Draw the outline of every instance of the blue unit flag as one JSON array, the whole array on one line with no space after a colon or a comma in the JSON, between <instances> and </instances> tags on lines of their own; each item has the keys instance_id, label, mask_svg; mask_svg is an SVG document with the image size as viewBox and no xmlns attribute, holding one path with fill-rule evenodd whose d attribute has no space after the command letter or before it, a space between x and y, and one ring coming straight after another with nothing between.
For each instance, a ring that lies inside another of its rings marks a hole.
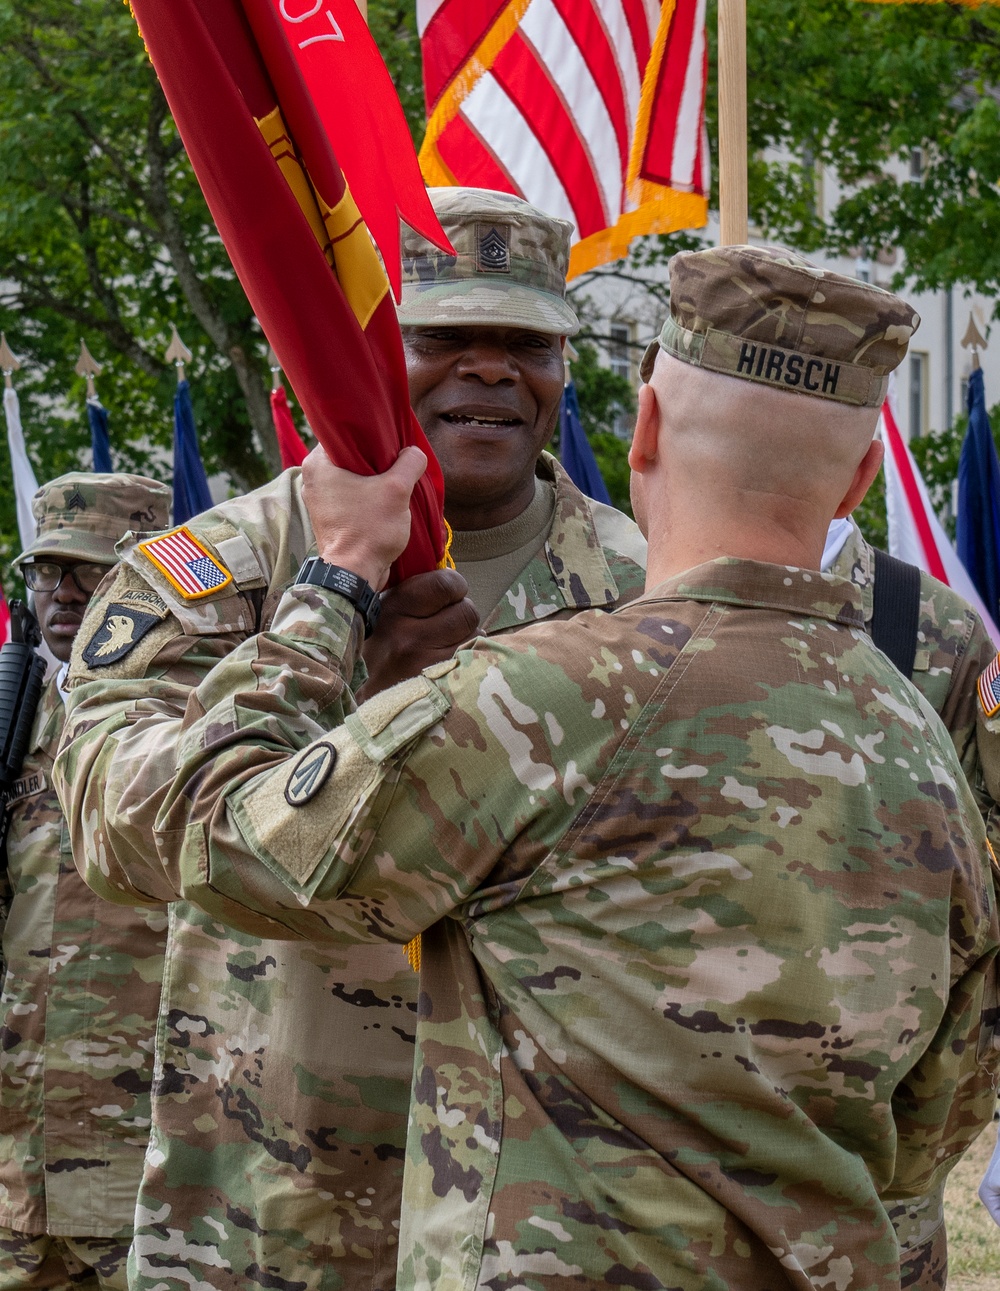
<instances>
[{"instance_id":1,"label":"blue unit flag","mask_svg":"<svg viewBox=\"0 0 1000 1291\"><path fill-rule=\"evenodd\" d=\"M175 420L173 490L173 520L175 525L183 525L192 517L210 508L213 504L204 467L200 453L191 399L189 382L185 379L178 383L174 403Z\"/></svg>"},{"instance_id":2,"label":"blue unit flag","mask_svg":"<svg viewBox=\"0 0 1000 1291\"><path fill-rule=\"evenodd\" d=\"M110 473L114 470L111 457L109 433L109 413L97 398L88 398L86 405L88 421L91 435L93 458L93 472Z\"/></svg>"},{"instance_id":3,"label":"blue unit flag","mask_svg":"<svg viewBox=\"0 0 1000 1291\"><path fill-rule=\"evenodd\" d=\"M583 428L575 383L571 382L565 387L560 407L560 454L562 463L573 481L582 492L597 501L611 505L611 499L600 471L592 448Z\"/></svg>"},{"instance_id":4,"label":"blue unit flag","mask_svg":"<svg viewBox=\"0 0 1000 1291\"><path fill-rule=\"evenodd\" d=\"M977 368L970 374L967 398L969 424L960 457L958 479L957 552L991 616L996 620L1000 606L1000 465L986 408L983 372Z\"/></svg>"}]
</instances>

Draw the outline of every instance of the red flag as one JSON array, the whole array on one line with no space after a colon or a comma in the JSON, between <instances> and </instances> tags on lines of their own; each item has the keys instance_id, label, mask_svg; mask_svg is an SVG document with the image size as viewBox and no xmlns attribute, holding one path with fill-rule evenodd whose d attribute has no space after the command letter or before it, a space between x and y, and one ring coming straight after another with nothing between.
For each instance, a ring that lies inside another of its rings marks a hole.
<instances>
[{"instance_id":1,"label":"red flag","mask_svg":"<svg viewBox=\"0 0 1000 1291\"><path fill-rule=\"evenodd\" d=\"M263 47L268 49L268 69L282 105L283 114L311 172L314 155L324 152L327 139L334 142L336 157L369 230L381 253L397 300L400 294L399 218L445 250L452 250L430 203L399 99L364 18L351 0L270 0L271 8L278 14L299 76L285 76L280 59L273 56L266 23L259 22L261 0L245 0L246 13ZM297 98L304 87L310 101L299 114ZM318 122L324 137L314 141L310 134Z\"/></svg>"},{"instance_id":2,"label":"red flag","mask_svg":"<svg viewBox=\"0 0 1000 1291\"><path fill-rule=\"evenodd\" d=\"M286 393L282 385L272 390L270 398L273 419L283 468L301 465L309 451L296 430L287 399Z\"/></svg>"},{"instance_id":3,"label":"red flag","mask_svg":"<svg viewBox=\"0 0 1000 1291\"><path fill-rule=\"evenodd\" d=\"M439 467L409 406L402 344L386 275L301 76L283 28L310 0L225 0L131 0L137 20L186 149L233 266L316 435L337 465L362 474L386 470L406 444L417 444L429 457L429 469L414 491L411 543L394 568L395 580L436 567L444 552L443 483ZM341 32L346 55L365 61L366 45L347 41L351 25L341 11L355 0L328 0L327 6ZM353 102L342 101L338 133L363 132L370 118L355 119ZM377 95L375 71L366 64L370 93ZM389 75L378 59L381 79Z\"/></svg>"}]
</instances>

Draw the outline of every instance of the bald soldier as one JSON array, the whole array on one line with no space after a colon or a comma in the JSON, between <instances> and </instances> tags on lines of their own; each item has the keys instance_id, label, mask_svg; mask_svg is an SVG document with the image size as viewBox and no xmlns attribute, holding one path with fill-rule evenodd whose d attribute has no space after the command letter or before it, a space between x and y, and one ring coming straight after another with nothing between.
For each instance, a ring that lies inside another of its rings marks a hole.
<instances>
[{"instance_id":1,"label":"bald soldier","mask_svg":"<svg viewBox=\"0 0 1000 1291\"><path fill-rule=\"evenodd\" d=\"M243 934L229 928L225 910L208 917L183 901L172 906L154 1096L152 1142L140 1196L132 1287L161 1289L274 1287L315 1291L389 1289L395 1284L401 1180L414 1046L418 980L398 945L344 948L317 943L288 944L282 924L264 918ZM645 543L635 525L620 513L585 499L543 447L551 435L563 386L562 337L579 326L564 294L570 227L509 195L449 188L431 196L458 255L451 258L404 229L401 315L412 404L443 466L454 557L476 606L462 600L466 585L454 572L439 571L387 593L379 629L368 642L366 694L453 652L481 621L487 635L622 602L642 590ZM187 707L214 666L259 631L267 638L275 608L315 545L297 471L191 521L178 539L205 579L204 592L170 576L170 543L151 543L126 553L121 571L87 618L74 671L77 681L95 681L134 739L117 747L116 766L140 774L146 807L132 819L147 839L172 780ZM98 889L114 900L170 901L179 891L178 876L151 855L98 842L94 815L79 818L77 841L101 857ZM296 689L287 735L305 747L325 725L331 707L344 714L355 706L347 683L362 687L365 671L353 668L332 687ZM140 627L126 648L102 654L123 600L146 597Z\"/></svg>"},{"instance_id":2,"label":"bald soldier","mask_svg":"<svg viewBox=\"0 0 1000 1291\"><path fill-rule=\"evenodd\" d=\"M353 599L328 589L327 565L379 587L408 534L408 495L424 464L410 449L384 477L348 477L317 452L307 464L305 495L319 551L280 600L267 633L248 640L209 674L186 706L175 776L158 800L155 824L159 860L186 899L251 929L273 919L291 935L345 945L424 942L400 1249L400 1287L508 1290L613 1285L705 1290L900 1286L900 1252L885 1210L893 1198L930 1195L990 1117L997 1048L982 1014L994 999L1000 931L983 827L947 734L929 706L867 638L859 591L819 569L828 522L859 502L880 464L876 413L917 319L902 301L866 284L824 273L782 249L737 247L674 257L670 308L631 449L634 506L650 545L646 595L620 608L484 640L342 717L320 699L342 690L365 631ZM94 818L90 854L137 852L145 809L127 727L94 684L75 693L74 733L59 762L66 799ZM293 736L304 695L314 696L317 732L306 745ZM134 729L154 708L137 701L128 715Z\"/></svg>"},{"instance_id":3,"label":"bald soldier","mask_svg":"<svg viewBox=\"0 0 1000 1291\"><path fill-rule=\"evenodd\" d=\"M62 667L42 692L23 769L8 798L10 827L5 849L12 904L3 932L4 978L0 1040L0 1288L124 1289L137 1192L149 1126L153 1036L157 1015L166 921L160 911L107 904L86 887L73 864L68 830L52 783L52 765L65 720L63 682L72 646L90 598L115 561L115 543L129 531L158 530L168 521L170 493L164 485L135 475L86 473L66 474L40 488L31 503L38 535L15 562L31 592L43 639Z\"/></svg>"}]
</instances>

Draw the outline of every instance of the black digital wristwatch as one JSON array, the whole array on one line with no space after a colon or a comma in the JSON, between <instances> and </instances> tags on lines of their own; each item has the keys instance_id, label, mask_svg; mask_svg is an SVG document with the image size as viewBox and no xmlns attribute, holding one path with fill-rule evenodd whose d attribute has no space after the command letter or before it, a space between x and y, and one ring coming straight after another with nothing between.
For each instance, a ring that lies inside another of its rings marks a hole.
<instances>
[{"instance_id":1,"label":"black digital wristwatch","mask_svg":"<svg viewBox=\"0 0 1000 1291\"><path fill-rule=\"evenodd\" d=\"M306 558L296 576L295 583L316 585L336 593L352 603L365 622L365 638L369 637L375 629L381 612L381 602L378 594L365 579L346 569L326 562L317 556Z\"/></svg>"}]
</instances>

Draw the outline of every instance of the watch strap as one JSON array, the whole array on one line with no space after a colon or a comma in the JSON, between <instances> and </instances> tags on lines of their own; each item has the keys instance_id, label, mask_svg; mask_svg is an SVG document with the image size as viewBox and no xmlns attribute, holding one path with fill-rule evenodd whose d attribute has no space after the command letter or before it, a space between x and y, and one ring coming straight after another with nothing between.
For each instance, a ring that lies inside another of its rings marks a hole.
<instances>
[{"instance_id":1,"label":"watch strap","mask_svg":"<svg viewBox=\"0 0 1000 1291\"><path fill-rule=\"evenodd\" d=\"M365 638L369 637L375 629L381 612L381 602L378 594L365 579L349 570L326 562L316 555L306 559L296 575L295 583L320 586L341 596L353 604L365 623Z\"/></svg>"}]
</instances>

